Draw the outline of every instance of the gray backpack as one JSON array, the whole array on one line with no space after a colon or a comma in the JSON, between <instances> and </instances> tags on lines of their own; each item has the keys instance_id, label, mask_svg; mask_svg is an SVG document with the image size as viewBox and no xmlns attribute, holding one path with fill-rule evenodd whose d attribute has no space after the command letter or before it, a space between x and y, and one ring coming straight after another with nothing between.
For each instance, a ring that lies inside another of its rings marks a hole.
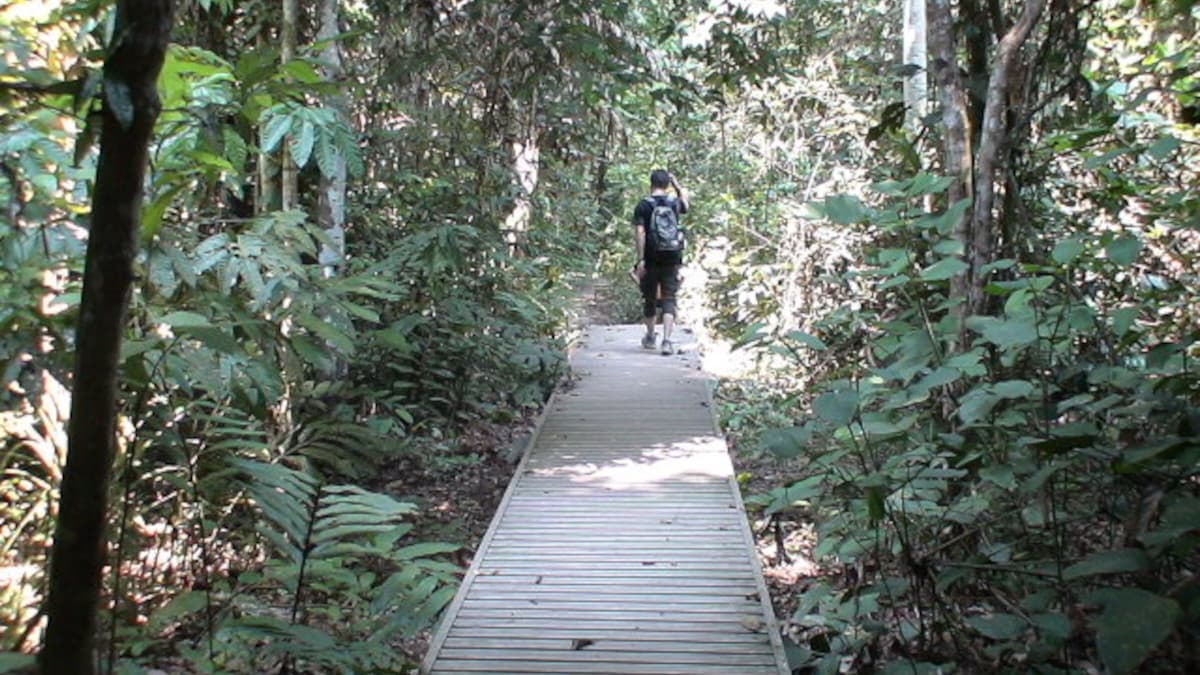
<instances>
[{"instance_id":1,"label":"gray backpack","mask_svg":"<svg viewBox=\"0 0 1200 675\"><path fill-rule=\"evenodd\" d=\"M679 227L678 213L675 199L670 197L657 199L649 198L653 207L649 220L649 226L647 230L647 242L649 250L660 257L667 257L680 258L685 247L685 238L683 230Z\"/></svg>"}]
</instances>

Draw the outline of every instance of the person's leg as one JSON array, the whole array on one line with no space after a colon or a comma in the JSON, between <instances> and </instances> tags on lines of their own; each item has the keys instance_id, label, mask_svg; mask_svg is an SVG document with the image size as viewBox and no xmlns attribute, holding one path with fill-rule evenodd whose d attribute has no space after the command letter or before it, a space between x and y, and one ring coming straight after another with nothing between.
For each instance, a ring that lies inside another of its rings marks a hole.
<instances>
[{"instance_id":1,"label":"person's leg","mask_svg":"<svg viewBox=\"0 0 1200 675\"><path fill-rule=\"evenodd\" d=\"M676 296L679 286L678 266L664 268L660 278L662 293L663 332L662 354L671 354L674 350L671 338L676 316Z\"/></svg>"},{"instance_id":2,"label":"person's leg","mask_svg":"<svg viewBox=\"0 0 1200 675\"><path fill-rule=\"evenodd\" d=\"M643 315L646 331L642 339L642 346L647 349L654 349L656 345L655 326L656 318L658 285L657 276L652 272L652 268L646 267L640 280L640 288L643 299Z\"/></svg>"}]
</instances>

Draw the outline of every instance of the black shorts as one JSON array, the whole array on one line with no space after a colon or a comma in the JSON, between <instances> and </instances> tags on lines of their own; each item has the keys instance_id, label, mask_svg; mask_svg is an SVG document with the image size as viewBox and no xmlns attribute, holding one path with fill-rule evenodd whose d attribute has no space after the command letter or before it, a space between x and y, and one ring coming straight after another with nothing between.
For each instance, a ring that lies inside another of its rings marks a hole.
<instances>
[{"instance_id":1,"label":"black shorts","mask_svg":"<svg viewBox=\"0 0 1200 675\"><path fill-rule=\"evenodd\" d=\"M657 303L661 299L664 314L675 315L675 300L680 284L679 274L680 266L676 264L662 265L648 264L645 268L645 272L640 281L640 288L643 298L643 316L647 317L654 316Z\"/></svg>"}]
</instances>

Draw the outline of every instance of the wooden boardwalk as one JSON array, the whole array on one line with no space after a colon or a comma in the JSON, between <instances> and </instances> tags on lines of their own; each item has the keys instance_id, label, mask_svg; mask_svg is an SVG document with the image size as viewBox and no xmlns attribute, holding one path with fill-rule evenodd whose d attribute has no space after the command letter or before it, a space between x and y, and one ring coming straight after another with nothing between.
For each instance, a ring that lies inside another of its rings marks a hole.
<instances>
[{"instance_id":1,"label":"wooden boardwalk","mask_svg":"<svg viewBox=\"0 0 1200 675\"><path fill-rule=\"evenodd\" d=\"M580 382L573 388L556 394L431 645L421 672L442 675L465 673L571 673L777 675L788 671L725 444L715 426L707 382L694 355L662 356L639 348L640 326L593 327L571 361Z\"/></svg>"}]
</instances>

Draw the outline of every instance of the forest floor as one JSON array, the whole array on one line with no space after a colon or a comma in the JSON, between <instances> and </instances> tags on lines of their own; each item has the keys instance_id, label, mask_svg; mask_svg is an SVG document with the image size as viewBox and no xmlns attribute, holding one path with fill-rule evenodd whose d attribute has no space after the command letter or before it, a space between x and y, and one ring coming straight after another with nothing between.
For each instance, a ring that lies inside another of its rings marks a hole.
<instances>
[{"instance_id":1,"label":"forest floor","mask_svg":"<svg viewBox=\"0 0 1200 675\"><path fill-rule=\"evenodd\" d=\"M449 455L437 455L436 461L415 459L394 465L381 476L388 492L418 505L420 514L412 534L415 540L448 542L461 545L454 559L464 570L469 566L513 476L520 454L512 450L515 443L532 429L534 417L530 417L512 425L478 424L458 436ZM424 657L433 631L425 631L397 646L415 663Z\"/></svg>"}]
</instances>

